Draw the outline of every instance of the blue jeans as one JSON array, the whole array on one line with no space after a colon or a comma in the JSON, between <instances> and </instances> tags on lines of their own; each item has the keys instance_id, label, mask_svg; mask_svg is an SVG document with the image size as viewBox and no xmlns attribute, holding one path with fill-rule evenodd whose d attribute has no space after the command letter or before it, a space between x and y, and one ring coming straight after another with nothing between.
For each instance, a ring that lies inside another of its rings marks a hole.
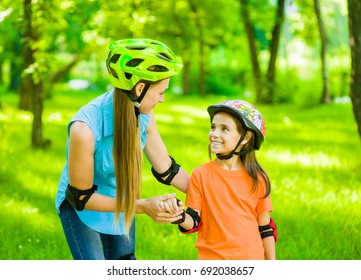
<instances>
[{"instance_id":1,"label":"blue jeans","mask_svg":"<svg viewBox=\"0 0 361 280\"><path fill-rule=\"evenodd\" d=\"M114 260L118 259L125 260L136 260L134 253L135 249L135 221L133 221L129 234L129 238L123 235L115 235L103 234L93 230L84 224L78 217L77 213L67 200L66 198L60 207L60 212L59 216L62 224L66 239L74 260Z\"/></svg>"}]
</instances>

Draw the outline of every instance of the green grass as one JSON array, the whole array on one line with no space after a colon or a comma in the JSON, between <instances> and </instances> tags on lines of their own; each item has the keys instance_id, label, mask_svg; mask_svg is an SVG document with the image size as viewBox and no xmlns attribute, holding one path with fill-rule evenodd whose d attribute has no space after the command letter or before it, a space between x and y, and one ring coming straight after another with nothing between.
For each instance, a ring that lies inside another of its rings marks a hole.
<instances>
[{"instance_id":1,"label":"green grass","mask_svg":"<svg viewBox=\"0 0 361 280\"><path fill-rule=\"evenodd\" d=\"M344 260L361 259L361 244L359 240L361 228L361 159L361 146L350 104L332 104L322 106L305 108L289 105L257 106L266 118L267 136L261 150L257 153L258 159L270 176L272 183L273 216L278 226L279 240L276 247L278 259L291 260ZM54 198L60 173L63 167L65 154L66 127L69 120L80 106L95 97L96 93L72 91L59 88L52 99L46 101L43 118L44 136L53 142L47 150L34 150L30 148L32 114L16 110L17 96L2 92L0 115L0 221L0 259L25 259L44 260L71 259L54 205ZM177 95L167 94L165 103L157 106L155 112L159 129L171 155L189 172L198 165L208 160L207 152L209 121L206 109L209 104L220 101L222 97L209 97L201 99L194 97L183 98ZM137 215L136 220L137 226L136 251L138 259L146 260L179 259L197 259L197 254L194 246L196 235L181 235L174 225L157 224L145 215ZM144 161L142 197L148 197L168 193L177 192L179 198L184 199L185 195L157 182L151 174L149 162Z\"/></svg>"}]
</instances>

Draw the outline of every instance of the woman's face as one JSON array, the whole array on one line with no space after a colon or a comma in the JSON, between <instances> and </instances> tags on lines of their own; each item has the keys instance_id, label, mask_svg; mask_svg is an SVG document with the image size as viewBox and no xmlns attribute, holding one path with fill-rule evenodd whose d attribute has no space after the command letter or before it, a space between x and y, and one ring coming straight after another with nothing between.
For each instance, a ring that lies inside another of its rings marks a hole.
<instances>
[{"instance_id":1,"label":"woman's face","mask_svg":"<svg viewBox=\"0 0 361 280\"><path fill-rule=\"evenodd\" d=\"M215 154L228 154L234 149L238 142L241 136L235 121L228 113L220 112L214 115L211 125L211 128L209 133L209 137L211 152ZM240 146L238 149L242 148Z\"/></svg>"},{"instance_id":2,"label":"woman's face","mask_svg":"<svg viewBox=\"0 0 361 280\"><path fill-rule=\"evenodd\" d=\"M164 102L164 94L167 89L168 89L170 78L168 78L152 84L151 84L140 105L139 109L142 114L149 114L153 109L159 102L162 103Z\"/></svg>"}]
</instances>

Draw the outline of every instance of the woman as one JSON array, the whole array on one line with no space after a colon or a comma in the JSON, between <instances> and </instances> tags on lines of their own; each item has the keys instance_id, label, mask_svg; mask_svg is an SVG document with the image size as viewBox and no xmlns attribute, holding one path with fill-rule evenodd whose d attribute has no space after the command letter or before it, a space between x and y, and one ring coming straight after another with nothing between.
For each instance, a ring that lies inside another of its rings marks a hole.
<instances>
[{"instance_id":1,"label":"woman","mask_svg":"<svg viewBox=\"0 0 361 280\"><path fill-rule=\"evenodd\" d=\"M179 73L182 67L182 63L167 46L158 41L147 39L126 39L113 42L109 47L110 51L106 63L110 79L115 88L98 97L80 109L68 125L67 160L61 176L56 197L56 208L59 214L67 241L74 259L135 259L134 248L135 232L134 215L144 213L159 223L170 223L179 220L182 207L178 207L174 213L169 213L161 207L163 200L173 198L176 194L169 194L149 199L140 199L142 163L142 149L152 165L152 171L157 180L164 184L172 185L183 192L187 191L190 176L170 157L158 131L152 110L159 103L164 102L164 93L169 85L170 77Z\"/></svg>"}]
</instances>

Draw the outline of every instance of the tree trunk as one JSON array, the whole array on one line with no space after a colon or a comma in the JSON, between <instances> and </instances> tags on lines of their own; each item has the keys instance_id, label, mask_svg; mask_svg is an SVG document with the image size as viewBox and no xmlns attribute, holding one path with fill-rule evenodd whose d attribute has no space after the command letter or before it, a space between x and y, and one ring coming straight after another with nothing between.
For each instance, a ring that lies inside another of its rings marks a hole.
<instances>
[{"instance_id":1,"label":"tree trunk","mask_svg":"<svg viewBox=\"0 0 361 280\"><path fill-rule=\"evenodd\" d=\"M321 103L330 103L329 82L329 77L328 73L327 60L326 60L328 41L321 13L320 5L319 0L314 0L314 7L318 23L318 27L321 39L321 54L322 74L323 88L322 92Z\"/></svg>"},{"instance_id":2,"label":"tree trunk","mask_svg":"<svg viewBox=\"0 0 361 280\"><path fill-rule=\"evenodd\" d=\"M188 95L190 91L189 73L190 69L190 65L191 65L189 61L185 59L182 72L182 87L183 95Z\"/></svg>"},{"instance_id":3,"label":"tree trunk","mask_svg":"<svg viewBox=\"0 0 361 280\"><path fill-rule=\"evenodd\" d=\"M361 16L361 1L357 0L348 0L348 11L350 36L351 58L351 75L350 96L352 101L354 114L358 127L358 133L361 138Z\"/></svg>"},{"instance_id":4,"label":"tree trunk","mask_svg":"<svg viewBox=\"0 0 361 280\"><path fill-rule=\"evenodd\" d=\"M30 110L31 106L32 99L32 95L34 91L34 85L31 73L24 73L34 62L34 52L30 45L33 40L32 21L32 7L31 0L24 0L24 17L23 22L24 22L22 38L23 40L23 53L22 51L23 59L23 72L21 80L21 84L19 89L20 91L20 99L18 107L22 110Z\"/></svg>"},{"instance_id":5,"label":"tree trunk","mask_svg":"<svg viewBox=\"0 0 361 280\"><path fill-rule=\"evenodd\" d=\"M47 144L43 139L43 133L42 118L44 98L42 82L40 82L35 86L35 90L36 94L34 94L32 110L33 110L33 115L32 136L32 146L36 148L42 148L46 146L51 143L48 140Z\"/></svg>"},{"instance_id":6,"label":"tree trunk","mask_svg":"<svg viewBox=\"0 0 361 280\"><path fill-rule=\"evenodd\" d=\"M205 85L206 69L206 58L205 43L204 38L203 29L201 21L197 7L193 1L194 0L189 0L189 4L192 12L194 13L195 17L195 23L198 31L199 53L199 73L198 86L199 94L203 97L206 93Z\"/></svg>"},{"instance_id":7,"label":"tree trunk","mask_svg":"<svg viewBox=\"0 0 361 280\"><path fill-rule=\"evenodd\" d=\"M26 71L23 75L21 83L21 90L20 109L32 109L33 116L32 135L32 146L35 148L42 148L50 143L43 140L42 120L44 93L43 83L40 77L39 80L36 84L34 80L34 72L38 71L34 68L36 49L32 48L32 43L36 41L37 37L32 27L32 5L31 0L24 0L24 19L25 25L23 38L24 42L23 49L24 71ZM28 71L31 67L33 71Z\"/></svg>"},{"instance_id":8,"label":"tree trunk","mask_svg":"<svg viewBox=\"0 0 361 280\"><path fill-rule=\"evenodd\" d=\"M262 91L263 91L261 71L258 59L254 33L252 24L249 16L248 5L248 1L246 0L240 0L241 8L241 14L244 26L248 39L248 44L251 57L252 66L254 83L255 88L256 92L256 97L257 101L261 101Z\"/></svg>"},{"instance_id":9,"label":"tree trunk","mask_svg":"<svg viewBox=\"0 0 361 280\"><path fill-rule=\"evenodd\" d=\"M270 59L267 74L267 93L264 98L264 102L269 103L274 101L275 76L276 68L276 63L279 45L282 26L284 21L285 0L278 0L277 5L275 24L272 33L272 38L270 50Z\"/></svg>"}]
</instances>

